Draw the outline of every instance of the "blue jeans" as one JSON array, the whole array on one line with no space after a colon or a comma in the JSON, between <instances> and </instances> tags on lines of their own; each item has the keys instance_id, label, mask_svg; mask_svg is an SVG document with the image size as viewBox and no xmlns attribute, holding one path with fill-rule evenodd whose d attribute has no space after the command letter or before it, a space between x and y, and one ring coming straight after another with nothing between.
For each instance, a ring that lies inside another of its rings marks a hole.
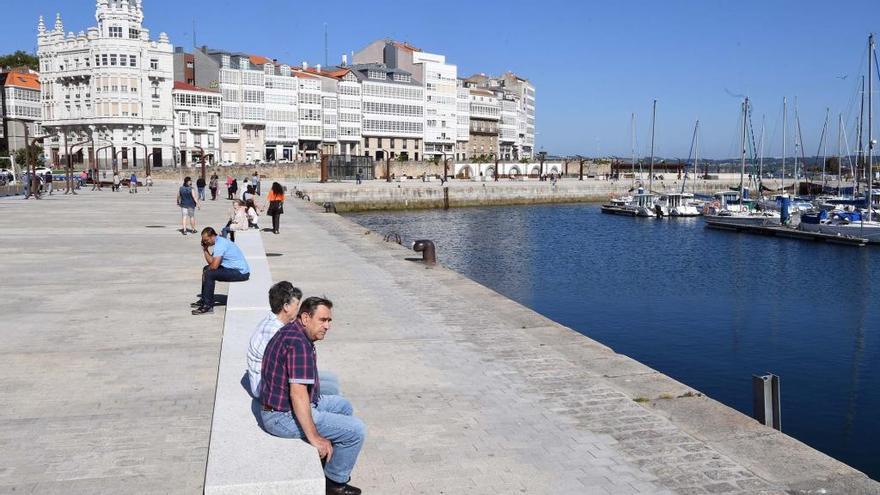
<instances>
[{"instance_id":1,"label":"blue jeans","mask_svg":"<svg viewBox=\"0 0 880 495\"><path fill-rule=\"evenodd\" d=\"M199 200L204 201L205 201L205 188L203 187L197 187L198 195Z\"/></svg>"},{"instance_id":2,"label":"blue jeans","mask_svg":"<svg viewBox=\"0 0 880 495\"><path fill-rule=\"evenodd\" d=\"M311 406L312 418L320 435L332 443L333 451L330 461L326 463L324 469L326 478L338 483L348 483L366 435L366 428L362 420L353 416L353 408L349 401L339 395L321 395L317 406ZM262 411L263 426L268 433L278 437L287 438L304 439L304 433L291 412Z\"/></svg>"},{"instance_id":3,"label":"blue jeans","mask_svg":"<svg viewBox=\"0 0 880 495\"><path fill-rule=\"evenodd\" d=\"M214 299L215 285L217 281L228 282L232 282L245 281L249 279L249 273L242 273L237 270L226 268L221 266L214 270L210 270L206 264L203 270L201 294L200 302L207 308L212 308L214 304Z\"/></svg>"}]
</instances>

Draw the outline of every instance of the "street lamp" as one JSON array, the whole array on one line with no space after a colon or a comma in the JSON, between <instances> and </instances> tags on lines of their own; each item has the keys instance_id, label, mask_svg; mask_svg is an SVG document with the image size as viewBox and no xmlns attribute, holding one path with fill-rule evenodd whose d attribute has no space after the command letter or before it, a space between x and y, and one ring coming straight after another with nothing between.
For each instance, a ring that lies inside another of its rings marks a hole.
<instances>
[{"instance_id":1,"label":"street lamp","mask_svg":"<svg viewBox=\"0 0 880 495\"><path fill-rule=\"evenodd\" d=\"M205 162L206 158L204 150L201 146L195 145L192 147L196 149L200 152L201 178L204 181L206 177L206 164Z\"/></svg>"},{"instance_id":2,"label":"street lamp","mask_svg":"<svg viewBox=\"0 0 880 495\"><path fill-rule=\"evenodd\" d=\"M544 163L546 156L546 151L542 151L538 153L538 155L540 163L540 178L544 178Z\"/></svg>"},{"instance_id":3,"label":"street lamp","mask_svg":"<svg viewBox=\"0 0 880 495\"><path fill-rule=\"evenodd\" d=\"M110 144L99 148L95 150L95 164L93 178L93 186L92 190L101 190L101 182L99 176L99 171L100 173L98 162L99 153L104 150L109 150L113 148L113 144Z\"/></svg>"},{"instance_id":4,"label":"street lamp","mask_svg":"<svg viewBox=\"0 0 880 495\"><path fill-rule=\"evenodd\" d=\"M379 150L383 152L386 164L386 173L385 171L386 178L386 182L390 183L391 181L390 168L390 152L383 148Z\"/></svg>"},{"instance_id":5,"label":"street lamp","mask_svg":"<svg viewBox=\"0 0 880 495\"><path fill-rule=\"evenodd\" d=\"M36 158L32 158L32 146L38 141L42 140L42 137L35 137L31 139L29 136L29 130L26 122L24 126L25 142L25 165L26 169L30 164L32 172L29 172L29 185L25 199L28 199L32 193L34 198L38 200L41 199L39 193L38 180L36 173ZM37 181L37 187L35 187L35 181Z\"/></svg>"},{"instance_id":6,"label":"street lamp","mask_svg":"<svg viewBox=\"0 0 880 495\"><path fill-rule=\"evenodd\" d=\"M448 161L449 159L445 151L441 150L442 156L443 156L444 166L444 170L443 177L441 180L441 185L443 185L446 181L448 177Z\"/></svg>"},{"instance_id":7,"label":"street lamp","mask_svg":"<svg viewBox=\"0 0 880 495\"><path fill-rule=\"evenodd\" d=\"M494 159L493 180L498 183L499 175L499 164L500 158L498 153L490 153L490 154Z\"/></svg>"},{"instance_id":8,"label":"street lamp","mask_svg":"<svg viewBox=\"0 0 880 495\"><path fill-rule=\"evenodd\" d=\"M584 164L586 160L585 158L577 154L577 158L579 162L579 180L583 182L584 174Z\"/></svg>"},{"instance_id":9,"label":"street lamp","mask_svg":"<svg viewBox=\"0 0 880 495\"><path fill-rule=\"evenodd\" d=\"M72 148L89 143L93 143L92 137L90 135L88 139L75 143L72 146L69 142L68 133L64 131L64 138L67 161L67 170L65 176L66 189L64 194L77 194L73 187L72 173L73 169L72 160Z\"/></svg>"}]
</instances>

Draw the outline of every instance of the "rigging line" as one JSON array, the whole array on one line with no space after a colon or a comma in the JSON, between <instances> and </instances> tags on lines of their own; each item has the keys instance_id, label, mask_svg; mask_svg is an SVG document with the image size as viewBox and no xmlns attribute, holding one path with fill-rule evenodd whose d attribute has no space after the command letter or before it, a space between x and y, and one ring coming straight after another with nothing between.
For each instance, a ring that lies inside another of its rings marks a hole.
<instances>
[{"instance_id":1,"label":"rigging line","mask_svg":"<svg viewBox=\"0 0 880 495\"><path fill-rule=\"evenodd\" d=\"M826 113L825 122L821 133L818 147L816 155L816 160L814 166L818 166L819 156L820 158L823 143L826 138L826 132L828 125L828 118L830 109L826 108Z\"/></svg>"}]
</instances>

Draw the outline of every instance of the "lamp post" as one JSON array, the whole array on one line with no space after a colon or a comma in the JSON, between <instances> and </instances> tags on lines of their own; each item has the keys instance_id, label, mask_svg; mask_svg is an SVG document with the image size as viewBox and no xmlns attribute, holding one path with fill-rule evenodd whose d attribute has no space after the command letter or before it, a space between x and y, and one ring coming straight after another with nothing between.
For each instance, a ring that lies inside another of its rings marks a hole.
<instances>
[{"instance_id":1,"label":"lamp post","mask_svg":"<svg viewBox=\"0 0 880 495\"><path fill-rule=\"evenodd\" d=\"M98 157L100 152L104 150L109 150L113 148L112 144L101 147L95 150L95 165L93 179L93 186L92 190L98 190L100 191L102 187L99 175Z\"/></svg>"},{"instance_id":2,"label":"lamp post","mask_svg":"<svg viewBox=\"0 0 880 495\"><path fill-rule=\"evenodd\" d=\"M441 180L441 185L445 184L446 181L448 177L448 161L449 159L445 151L441 151L443 157L444 165L444 170L443 177Z\"/></svg>"},{"instance_id":3,"label":"lamp post","mask_svg":"<svg viewBox=\"0 0 880 495\"><path fill-rule=\"evenodd\" d=\"M42 140L42 137L35 137L31 139L29 136L29 131L26 121L24 126L25 142L25 169L30 166L29 179L29 185L25 199L28 199L32 193L34 198L38 200L41 199L38 186L39 180L36 175L36 158L32 158L32 149L31 149L36 142Z\"/></svg>"},{"instance_id":4,"label":"lamp post","mask_svg":"<svg viewBox=\"0 0 880 495\"><path fill-rule=\"evenodd\" d=\"M206 164L205 162L206 158L204 150L200 145L194 145L193 148L197 149L200 153L200 163L201 169L200 174L203 181L206 179Z\"/></svg>"},{"instance_id":5,"label":"lamp post","mask_svg":"<svg viewBox=\"0 0 880 495\"><path fill-rule=\"evenodd\" d=\"M70 194L77 195L73 187L72 174L73 167L72 164L72 149L77 146L80 146L87 143L93 142L91 136L87 139L73 144L69 143L68 133L65 131L64 136L67 166L65 177L66 188L64 194Z\"/></svg>"},{"instance_id":6,"label":"lamp post","mask_svg":"<svg viewBox=\"0 0 880 495\"><path fill-rule=\"evenodd\" d=\"M384 148L379 150L383 152L386 164L386 169L385 173L386 177L386 182L390 183L391 181L390 168L390 152Z\"/></svg>"},{"instance_id":7,"label":"lamp post","mask_svg":"<svg viewBox=\"0 0 880 495\"><path fill-rule=\"evenodd\" d=\"M546 151L542 151L538 153L540 164L540 178L544 178L544 163L546 156Z\"/></svg>"},{"instance_id":8,"label":"lamp post","mask_svg":"<svg viewBox=\"0 0 880 495\"><path fill-rule=\"evenodd\" d=\"M152 153L149 153L147 145L139 142L133 142L133 144L143 147L144 151L144 156L145 174L148 175L150 174L150 170L149 157L152 156ZM135 166L136 168L136 161Z\"/></svg>"},{"instance_id":9,"label":"lamp post","mask_svg":"<svg viewBox=\"0 0 880 495\"><path fill-rule=\"evenodd\" d=\"M579 180L583 182L584 174L584 168L585 158L579 155L578 154L577 158L579 162Z\"/></svg>"},{"instance_id":10,"label":"lamp post","mask_svg":"<svg viewBox=\"0 0 880 495\"><path fill-rule=\"evenodd\" d=\"M493 156L494 160L494 167L493 171L494 179L493 177L494 182L498 182L499 176L499 168L500 156L496 153L491 153L490 156Z\"/></svg>"}]
</instances>

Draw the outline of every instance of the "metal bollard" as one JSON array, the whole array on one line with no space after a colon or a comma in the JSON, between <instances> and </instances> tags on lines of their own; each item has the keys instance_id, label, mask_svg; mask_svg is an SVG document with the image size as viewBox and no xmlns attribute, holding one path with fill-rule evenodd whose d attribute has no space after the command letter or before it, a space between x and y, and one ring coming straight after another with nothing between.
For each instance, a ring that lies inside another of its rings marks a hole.
<instances>
[{"instance_id":1,"label":"metal bollard","mask_svg":"<svg viewBox=\"0 0 880 495\"><path fill-rule=\"evenodd\" d=\"M324 201L323 206L325 210L325 213L338 213L334 202L325 202Z\"/></svg>"},{"instance_id":2,"label":"metal bollard","mask_svg":"<svg viewBox=\"0 0 880 495\"><path fill-rule=\"evenodd\" d=\"M753 390L753 414L755 419L759 422L781 432L780 382L779 377L773 374L768 374L762 376L754 375L752 380Z\"/></svg>"},{"instance_id":3,"label":"metal bollard","mask_svg":"<svg viewBox=\"0 0 880 495\"><path fill-rule=\"evenodd\" d=\"M402 239L398 232L390 232L384 236L384 242L395 242L400 245L401 243L402 245Z\"/></svg>"},{"instance_id":4,"label":"metal bollard","mask_svg":"<svg viewBox=\"0 0 880 495\"><path fill-rule=\"evenodd\" d=\"M422 261L427 264L436 264L436 255L434 243L429 240L417 240L413 242L412 249L416 252L422 252Z\"/></svg>"}]
</instances>

